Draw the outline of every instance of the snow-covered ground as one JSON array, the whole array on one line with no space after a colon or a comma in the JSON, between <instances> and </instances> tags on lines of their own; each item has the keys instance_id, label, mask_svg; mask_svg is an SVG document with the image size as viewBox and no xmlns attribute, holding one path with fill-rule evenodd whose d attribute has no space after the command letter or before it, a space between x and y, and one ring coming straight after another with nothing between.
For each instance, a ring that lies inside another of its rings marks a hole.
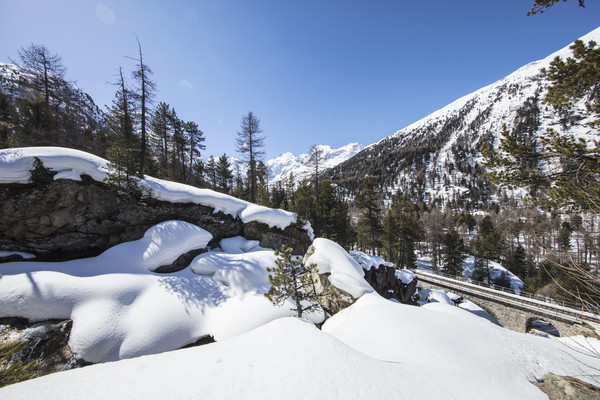
<instances>
[{"instance_id":1,"label":"snow-covered ground","mask_svg":"<svg viewBox=\"0 0 600 400\"><path fill-rule=\"evenodd\" d=\"M408 306L385 300L375 293L366 293L352 306L329 319L320 331L308 322L292 318L277 319L249 332L208 345L61 372L0 389L0 397L14 399L47 398L80 399L163 399L167 398L188 399L196 398L219 399L303 399L326 398L363 399L548 399L545 395L531 383L548 371L594 381L592 367L600 368L600 359L578 352L556 339L521 334L506 330L454 306L433 303L420 307Z\"/></svg>"}]
</instances>

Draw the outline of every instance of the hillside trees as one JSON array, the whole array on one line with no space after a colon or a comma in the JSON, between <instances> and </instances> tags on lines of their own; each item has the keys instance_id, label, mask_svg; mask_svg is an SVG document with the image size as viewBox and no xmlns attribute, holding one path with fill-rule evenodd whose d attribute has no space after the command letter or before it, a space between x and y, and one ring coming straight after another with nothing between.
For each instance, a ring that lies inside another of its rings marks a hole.
<instances>
[{"instance_id":1,"label":"hillside trees","mask_svg":"<svg viewBox=\"0 0 600 400\"><path fill-rule=\"evenodd\" d=\"M247 115L243 116L241 122L241 130L237 132L236 145L236 149L242 156L248 168L249 188L249 201L256 203L258 186L258 175L257 166L265 151L259 150L264 147L264 136L261 136L262 131L259 119L250 111Z\"/></svg>"},{"instance_id":2,"label":"hillside trees","mask_svg":"<svg viewBox=\"0 0 600 400\"><path fill-rule=\"evenodd\" d=\"M551 129L541 138L541 149L528 147L505 129L499 152L487 150L485 155L491 178L499 184L508 187L524 187L537 195L539 200L533 203L548 207L558 214L569 212L597 216L600 211L600 142L567 136ZM546 78L550 83L544 102L552 106L564 124L568 124L570 111L575 104L583 102L588 114L588 129L597 135L600 122L600 49L593 40L586 45L578 39L571 47L574 56L564 60L559 57L555 58L546 72ZM564 263L556 253L546 258L546 264L553 267L546 270L557 271L552 275L556 283L566 292L596 310L600 309L600 278L587 264L571 260ZM566 237L567 229L565 225L559 245L565 249L571 243ZM548 247L547 243L542 241L541 246ZM546 169L539 167L542 162ZM536 161L527 165L530 160Z\"/></svg>"}]
</instances>

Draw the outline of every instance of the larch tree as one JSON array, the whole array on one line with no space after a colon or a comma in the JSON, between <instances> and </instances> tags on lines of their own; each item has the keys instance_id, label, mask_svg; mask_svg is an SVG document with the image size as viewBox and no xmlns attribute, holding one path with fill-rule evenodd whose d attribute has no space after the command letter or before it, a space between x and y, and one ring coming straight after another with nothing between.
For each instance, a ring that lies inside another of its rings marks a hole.
<instances>
[{"instance_id":1,"label":"larch tree","mask_svg":"<svg viewBox=\"0 0 600 400\"><path fill-rule=\"evenodd\" d=\"M250 111L247 115L243 116L241 122L241 130L237 133L236 144L236 149L243 157L248 169L249 189L250 201L255 203L257 199L258 181L258 174L257 165L264 155L264 151L260 150L264 145L264 136L261 136L262 131L259 119Z\"/></svg>"},{"instance_id":2,"label":"larch tree","mask_svg":"<svg viewBox=\"0 0 600 400\"><path fill-rule=\"evenodd\" d=\"M305 265L302 261L301 257L296 257L292 255L292 248L282 245L281 249L275 252L277 259L275 260L276 268L267 268L271 286L265 297L275 305L281 306L289 299L295 304L295 308L290 309L296 312L297 317L301 318L305 312L315 311L319 309L318 298L315 288L315 284L313 280L313 275L318 275L317 264Z\"/></svg>"},{"instance_id":3,"label":"larch tree","mask_svg":"<svg viewBox=\"0 0 600 400\"><path fill-rule=\"evenodd\" d=\"M140 163L139 176L143 178L145 173L145 169L147 153L147 129L146 124L149 113L149 107L152 103L156 88L155 82L151 80L152 71L144 61L144 57L139 39L135 36L138 44L138 58L132 58L137 64L136 68L133 72L133 76L138 85L138 90L137 94L139 100L140 112L139 116L140 120Z\"/></svg>"},{"instance_id":4,"label":"larch tree","mask_svg":"<svg viewBox=\"0 0 600 400\"><path fill-rule=\"evenodd\" d=\"M36 72L36 85L43 94L46 104L50 106L50 98L55 96L56 85L60 83L64 77L66 70L59 55L51 53L44 45L31 44L28 48L22 47L18 52L19 58L24 66L33 70Z\"/></svg>"}]
</instances>

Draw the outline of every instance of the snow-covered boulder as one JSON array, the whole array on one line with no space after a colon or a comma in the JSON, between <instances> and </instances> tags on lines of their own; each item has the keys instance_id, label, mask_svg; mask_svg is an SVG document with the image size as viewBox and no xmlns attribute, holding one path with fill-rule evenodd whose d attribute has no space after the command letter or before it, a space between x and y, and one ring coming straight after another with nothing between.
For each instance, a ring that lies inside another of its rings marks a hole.
<instances>
[{"instance_id":1,"label":"snow-covered boulder","mask_svg":"<svg viewBox=\"0 0 600 400\"><path fill-rule=\"evenodd\" d=\"M143 198L115 190L102 181L107 175L107 161L84 152L64 148L42 147L0 150L0 227L0 251L5 253L6 259L0 253L0 261L11 261L17 259L19 253L33 254L39 260L63 260L95 256L116 244L139 239L152 226L165 220L183 220L201 227L212 234L213 240L210 245L217 244L223 238L239 236L259 241L261 246L276 249L284 244L293 248L297 254L304 253L311 241L305 222L292 213L255 205L221 193L148 177L139 181L139 186L148 190ZM32 175L37 157L43 164ZM45 179L35 179L40 175Z\"/></svg>"},{"instance_id":2,"label":"snow-covered boulder","mask_svg":"<svg viewBox=\"0 0 600 400\"><path fill-rule=\"evenodd\" d=\"M405 304L414 304L414 297L417 287L417 280L414 273L408 270L397 270L395 264L385 261L382 257L378 256L370 255L360 251L351 251L350 254L355 261L361 266L364 272L364 279L383 297L389 299L394 299Z\"/></svg>"}]
</instances>

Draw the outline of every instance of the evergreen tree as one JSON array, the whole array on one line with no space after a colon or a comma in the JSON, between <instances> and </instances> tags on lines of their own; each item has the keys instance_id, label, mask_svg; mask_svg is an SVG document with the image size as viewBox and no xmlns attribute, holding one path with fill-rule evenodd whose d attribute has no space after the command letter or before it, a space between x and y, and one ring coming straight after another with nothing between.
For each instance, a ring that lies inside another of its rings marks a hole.
<instances>
[{"instance_id":1,"label":"evergreen tree","mask_svg":"<svg viewBox=\"0 0 600 400\"><path fill-rule=\"evenodd\" d=\"M170 106L166 103L160 101L154 112L150 121L150 127L154 135L154 146L158 154L158 160L161 171L158 177L166 177L169 164L169 154L171 145L170 145L172 133L172 122Z\"/></svg>"},{"instance_id":2,"label":"evergreen tree","mask_svg":"<svg viewBox=\"0 0 600 400\"><path fill-rule=\"evenodd\" d=\"M356 206L363 211L358 223L358 236L359 244L365 249L370 249L376 254L380 246L380 238L382 230L380 219L381 209L379 202L379 198L369 177L365 177L361 182L360 192L356 201Z\"/></svg>"},{"instance_id":3,"label":"evergreen tree","mask_svg":"<svg viewBox=\"0 0 600 400\"><path fill-rule=\"evenodd\" d=\"M463 253L465 249L463 240L455 229L451 229L444 237L443 244L444 266L444 272L449 275L456 276L462 276L463 272L463 266L462 264L465 257Z\"/></svg>"},{"instance_id":4,"label":"evergreen tree","mask_svg":"<svg viewBox=\"0 0 600 400\"><path fill-rule=\"evenodd\" d=\"M527 16L534 15L538 13L542 13L554 5L560 2L560 0L535 0L530 10L527 14ZM578 0L579 4L579 7L585 7L585 3L584 0ZM561 1L565 2L568 0L563 0Z\"/></svg>"},{"instance_id":5,"label":"evergreen tree","mask_svg":"<svg viewBox=\"0 0 600 400\"><path fill-rule=\"evenodd\" d=\"M224 193L229 193L230 189L230 183L233 176L228 158L225 153L221 156L220 156L215 165L215 172L220 189Z\"/></svg>"},{"instance_id":6,"label":"evergreen tree","mask_svg":"<svg viewBox=\"0 0 600 400\"><path fill-rule=\"evenodd\" d=\"M124 78L121 67L119 70L119 78L116 84L118 88L112 103L107 112L109 132L109 140L110 144L107 150L106 158L112 163L116 176L111 179L118 181L125 179L126 183L130 181L131 177L139 172L139 138L135 135L132 117L133 106L133 100Z\"/></svg>"},{"instance_id":7,"label":"evergreen tree","mask_svg":"<svg viewBox=\"0 0 600 400\"><path fill-rule=\"evenodd\" d=\"M259 135L262 133L259 121L250 111L247 115L242 118L241 125L241 130L237 133L236 146L237 151L242 155L248 167L249 187L250 201L255 203L257 199L258 183L258 175L257 166L265 152L260 150L264 145L264 137Z\"/></svg>"},{"instance_id":8,"label":"evergreen tree","mask_svg":"<svg viewBox=\"0 0 600 400\"><path fill-rule=\"evenodd\" d=\"M201 150L205 150L206 146L203 144L205 140L204 133L200 130L195 122L189 121L184 123L183 127L188 145L189 150L188 159L188 167L189 175L188 173L187 183L192 184L195 180L193 175L201 176L201 173L197 173L198 165L201 154Z\"/></svg>"},{"instance_id":9,"label":"evergreen tree","mask_svg":"<svg viewBox=\"0 0 600 400\"><path fill-rule=\"evenodd\" d=\"M304 265L300 257L296 257L292 256L292 248L282 245L281 249L275 252L277 259L275 260L276 268L267 268L271 285L270 290L264 295L275 305L281 306L289 299L296 305L291 310L296 312L298 319L302 317L304 312L319 310L318 297L314 288L313 275L318 274L317 264Z\"/></svg>"},{"instance_id":10,"label":"evergreen tree","mask_svg":"<svg viewBox=\"0 0 600 400\"><path fill-rule=\"evenodd\" d=\"M206 179L209 183L210 187L213 191L217 189L217 174L216 163L214 157L211 155L205 166L205 169Z\"/></svg>"},{"instance_id":11,"label":"evergreen tree","mask_svg":"<svg viewBox=\"0 0 600 400\"><path fill-rule=\"evenodd\" d=\"M9 97L3 92L0 86L0 147L4 148L7 147L12 147L10 142L14 140L16 120L17 116L16 111L10 101Z\"/></svg>"}]
</instances>

